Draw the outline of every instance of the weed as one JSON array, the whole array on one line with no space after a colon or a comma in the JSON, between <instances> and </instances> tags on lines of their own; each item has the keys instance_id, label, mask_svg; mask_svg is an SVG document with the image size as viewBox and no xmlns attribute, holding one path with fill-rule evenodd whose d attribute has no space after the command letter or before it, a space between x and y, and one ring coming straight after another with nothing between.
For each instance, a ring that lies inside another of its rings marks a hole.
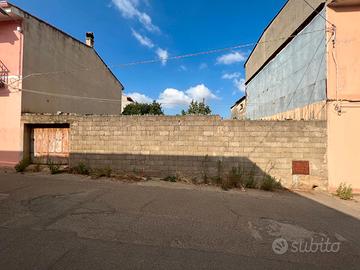
<instances>
[{"instance_id":1,"label":"weed","mask_svg":"<svg viewBox=\"0 0 360 270\"><path fill-rule=\"evenodd\" d=\"M231 182L229 178L223 178L221 181L221 188L226 191L232 188Z\"/></svg>"},{"instance_id":2,"label":"weed","mask_svg":"<svg viewBox=\"0 0 360 270\"><path fill-rule=\"evenodd\" d=\"M204 184L208 184L209 183L208 170L208 166L209 156L207 155L206 154L203 162L203 176Z\"/></svg>"},{"instance_id":3,"label":"weed","mask_svg":"<svg viewBox=\"0 0 360 270\"><path fill-rule=\"evenodd\" d=\"M261 184L260 189L264 190L265 191L274 191L276 189L282 189L282 186L280 182L275 178L267 174L268 175L265 175Z\"/></svg>"},{"instance_id":4,"label":"weed","mask_svg":"<svg viewBox=\"0 0 360 270\"><path fill-rule=\"evenodd\" d=\"M217 165L217 177L214 178L213 181L214 184L217 185L221 184L222 180L223 170L223 164L221 160L218 160Z\"/></svg>"},{"instance_id":5,"label":"weed","mask_svg":"<svg viewBox=\"0 0 360 270\"><path fill-rule=\"evenodd\" d=\"M110 178L112 174L112 169L108 166L106 167L101 169L97 169L93 171L95 177L98 178L105 177Z\"/></svg>"},{"instance_id":6,"label":"weed","mask_svg":"<svg viewBox=\"0 0 360 270\"><path fill-rule=\"evenodd\" d=\"M52 175L60 173L60 165L56 164L54 164L54 163L50 161L48 165L48 166L50 170L51 174L54 174Z\"/></svg>"},{"instance_id":7,"label":"weed","mask_svg":"<svg viewBox=\"0 0 360 270\"><path fill-rule=\"evenodd\" d=\"M90 173L90 168L88 166L81 162L77 166L72 169L74 173L84 175L89 175Z\"/></svg>"},{"instance_id":8,"label":"weed","mask_svg":"<svg viewBox=\"0 0 360 270\"><path fill-rule=\"evenodd\" d=\"M237 167L233 167L229 174L227 178L222 179L221 184L221 188L224 190L228 190L233 188L242 187L243 178L244 174L243 169L239 166Z\"/></svg>"},{"instance_id":9,"label":"weed","mask_svg":"<svg viewBox=\"0 0 360 270\"><path fill-rule=\"evenodd\" d=\"M242 182L243 188L253 189L257 188L257 183L255 179L255 172L254 168L252 168L249 173L245 174L245 175Z\"/></svg>"},{"instance_id":10,"label":"weed","mask_svg":"<svg viewBox=\"0 0 360 270\"><path fill-rule=\"evenodd\" d=\"M24 172L25 170L31 163L30 159L26 158L25 158L21 160L15 167L16 172Z\"/></svg>"},{"instance_id":11,"label":"weed","mask_svg":"<svg viewBox=\"0 0 360 270\"><path fill-rule=\"evenodd\" d=\"M36 172L40 172L41 171L41 167L40 164L36 164L34 167L33 171Z\"/></svg>"},{"instance_id":12,"label":"weed","mask_svg":"<svg viewBox=\"0 0 360 270\"><path fill-rule=\"evenodd\" d=\"M351 185L348 185L344 183L341 183L337 189L336 192L336 194L340 199L345 200L351 200L353 197L353 191Z\"/></svg>"},{"instance_id":13,"label":"weed","mask_svg":"<svg viewBox=\"0 0 360 270\"><path fill-rule=\"evenodd\" d=\"M168 182L172 182L173 183L177 182L177 177L175 176L168 176L163 179L161 180Z\"/></svg>"}]
</instances>

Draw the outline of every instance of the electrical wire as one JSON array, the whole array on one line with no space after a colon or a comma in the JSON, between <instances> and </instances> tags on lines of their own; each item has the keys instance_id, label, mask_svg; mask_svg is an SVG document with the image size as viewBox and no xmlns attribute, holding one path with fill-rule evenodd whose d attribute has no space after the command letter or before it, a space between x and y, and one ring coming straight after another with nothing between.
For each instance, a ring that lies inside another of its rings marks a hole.
<instances>
[{"instance_id":1,"label":"electrical wire","mask_svg":"<svg viewBox=\"0 0 360 270\"><path fill-rule=\"evenodd\" d=\"M31 89L28 89L13 87L10 88L13 89L18 90L15 92L11 92L13 93L28 92L29 93L47 96L51 96L65 98L82 99L86 100L103 102L118 103L121 101L121 97L120 99L110 99L96 98L90 97L78 96L62 94L45 92ZM7 83L6 85L9 87L9 86Z\"/></svg>"},{"instance_id":2,"label":"electrical wire","mask_svg":"<svg viewBox=\"0 0 360 270\"><path fill-rule=\"evenodd\" d=\"M69 95L56 93L52 93L31 89L19 88L12 86L15 82L11 82L13 83L5 84L12 89L18 90L18 92L22 92L21 91L30 93L35 94L47 96L51 96L65 98L82 99L94 101L119 103L120 101L121 100L113 99L106 99L89 97L79 96ZM309 32L306 32L306 34L322 31L326 30L324 29L320 29L322 30L317 30ZM182 57L186 57L190 55L195 55L193 54L186 54L188 55L177 56L177 58ZM207 53L221 50L225 50L223 49L219 49L217 50L207 51ZM305 67L305 74L308 67L308 65L306 69ZM301 33L296 36L300 35L305 33ZM292 97L288 105L289 106L291 101ZM245 45L238 45L241 46L247 46ZM203 54L206 52L200 52Z\"/></svg>"},{"instance_id":3,"label":"electrical wire","mask_svg":"<svg viewBox=\"0 0 360 270\"><path fill-rule=\"evenodd\" d=\"M250 43L237 45L229 47L197 52L174 56L171 56L166 59L167 61L176 60L201 56L215 54L228 51L245 48L268 43L284 40L302 35L305 35L317 32L328 31L328 29L321 29L308 32L300 33L296 35L292 35L271 40ZM28 78L33 77L41 76L54 75L64 73L71 73L84 71L84 72L97 70L105 67L101 67L91 68L84 68L78 69L57 71L43 72L29 74L10 83L10 86L19 81L22 81ZM110 69L115 68L124 68L132 66L143 65L158 63L163 61L163 59L158 58L156 59L135 61L121 64L117 64L106 66Z\"/></svg>"},{"instance_id":4,"label":"electrical wire","mask_svg":"<svg viewBox=\"0 0 360 270\"><path fill-rule=\"evenodd\" d=\"M312 9L320 16L328 23L332 26L335 27L336 27L335 24L334 24L331 22L326 18L319 12L318 12L316 8L311 5L307 0L302 0Z\"/></svg>"}]
</instances>

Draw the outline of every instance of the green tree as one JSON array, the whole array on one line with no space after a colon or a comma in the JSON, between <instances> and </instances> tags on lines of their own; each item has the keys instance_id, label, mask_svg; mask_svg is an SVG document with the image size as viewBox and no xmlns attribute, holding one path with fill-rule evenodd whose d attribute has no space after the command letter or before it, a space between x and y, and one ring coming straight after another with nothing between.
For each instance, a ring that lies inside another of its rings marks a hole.
<instances>
[{"instance_id":1,"label":"green tree","mask_svg":"<svg viewBox=\"0 0 360 270\"><path fill-rule=\"evenodd\" d=\"M152 101L154 102L150 104L146 103L132 103L128 105L124 108L123 115L164 115L161 105L155 101Z\"/></svg>"},{"instance_id":2,"label":"green tree","mask_svg":"<svg viewBox=\"0 0 360 270\"><path fill-rule=\"evenodd\" d=\"M205 103L204 99L202 102L193 101L191 102L187 111L182 110L182 115L209 115L211 114L211 110L209 106L205 104Z\"/></svg>"}]
</instances>

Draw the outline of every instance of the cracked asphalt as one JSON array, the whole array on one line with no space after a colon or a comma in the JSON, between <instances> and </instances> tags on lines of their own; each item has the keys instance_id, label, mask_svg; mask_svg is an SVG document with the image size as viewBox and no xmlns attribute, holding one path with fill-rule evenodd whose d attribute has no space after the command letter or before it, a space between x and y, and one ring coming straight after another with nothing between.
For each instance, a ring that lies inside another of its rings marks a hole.
<instances>
[{"instance_id":1,"label":"cracked asphalt","mask_svg":"<svg viewBox=\"0 0 360 270\"><path fill-rule=\"evenodd\" d=\"M360 226L359 216L347 214L333 208L359 207L355 203L349 206L343 205L336 199L330 198L332 208L305 196L288 192L271 193L256 191L238 191L224 192L216 188L194 187L180 184L160 183L131 184L106 180L94 180L84 177L69 175L20 174L0 172L0 269L206 269L360 269ZM332 245L340 248L331 250ZM281 239L280 243L273 240Z\"/></svg>"}]
</instances>

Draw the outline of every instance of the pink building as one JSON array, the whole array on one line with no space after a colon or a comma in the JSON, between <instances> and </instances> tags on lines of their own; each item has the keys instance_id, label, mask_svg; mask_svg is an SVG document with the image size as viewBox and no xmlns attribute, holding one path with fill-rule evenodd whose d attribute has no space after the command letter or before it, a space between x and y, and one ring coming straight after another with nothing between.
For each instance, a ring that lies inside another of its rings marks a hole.
<instances>
[{"instance_id":1,"label":"pink building","mask_svg":"<svg viewBox=\"0 0 360 270\"><path fill-rule=\"evenodd\" d=\"M334 191L341 183L351 184L356 192L360 192L360 174L358 170L360 158L360 81L359 77L360 65L360 0L288 0L279 12L264 31L246 63L246 85L247 99L246 118L250 119L295 120L322 120L327 121L327 153L325 161L328 165L328 189Z\"/></svg>"},{"instance_id":2,"label":"pink building","mask_svg":"<svg viewBox=\"0 0 360 270\"><path fill-rule=\"evenodd\" d=\"M87 33L86 44L80 41L6 1L0 1L0 133L0 165L12 165L18 162L21 158L23 150L23 132L21 122L21 113L55 113L59 112L89 114L111 114L115 115L121 113L121 102L123 87L121 83L106 65L94 49L94 37L92 33Z\"/></svg>"}]
</instances>

